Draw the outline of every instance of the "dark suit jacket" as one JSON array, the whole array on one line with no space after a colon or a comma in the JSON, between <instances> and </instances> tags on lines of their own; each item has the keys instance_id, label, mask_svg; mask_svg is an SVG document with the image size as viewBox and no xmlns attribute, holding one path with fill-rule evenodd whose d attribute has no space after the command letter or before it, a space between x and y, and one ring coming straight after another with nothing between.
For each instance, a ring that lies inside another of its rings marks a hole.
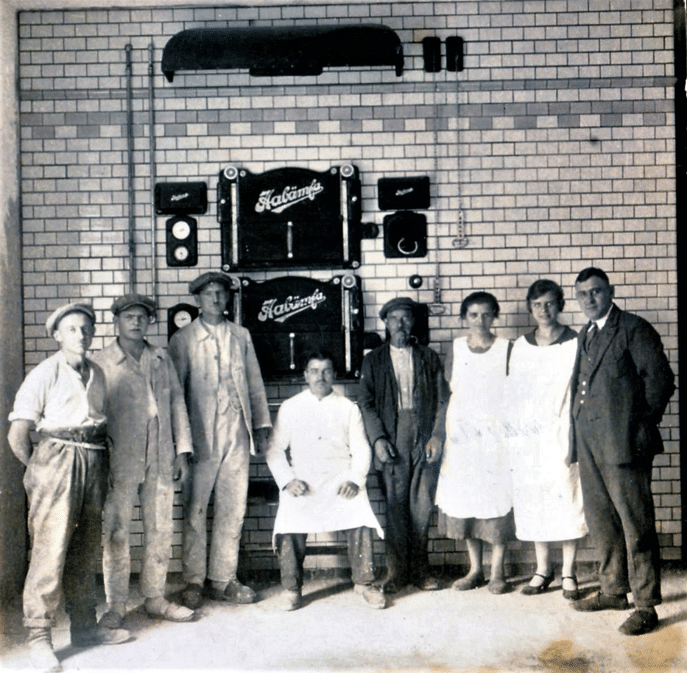
<instances>
[{"instance_id":1,"label":"dark suit jacket","mask_svg":"<svg viewBox=\"0 0 687 673\"><path fill-rule=\"evenodd\" d=\"M398 388L395 376L388 342L366 354L363 360L359 391L359 404L369 442L373 447L377 439L384 438L396 445L396 425L398 410ZM418 435L416 439L416 445L426 445L432 435L439 406L446 404L448 396L448 385L445 380L442 363L437 353L428 347L415 345L413 351L414 388L413 392L414 407L419 417Z\"/></svg>"},{"instance_id":2,"label":"dark suit jacket","mask_svg":"<svg viewBox=\"0 0 687 673\"><path fill-rule=\"evenodd\" d=\"M664 351L660 336L648 321L638 316L624 311L614 305L603 328L596 337L597 343L586 392L583 412L585 421L585 430L594 436L594 452L603 463L619 465L652 460L654 455L663 451L663 445L658 426L669 400L675 389L674 376ZM579 334L577 356L572 377L573 427L576 421L574 409L579 370L587 329L586 325ZM574 463L577 457L574 431L569 460Z\"/></svg>"}]
</instances>

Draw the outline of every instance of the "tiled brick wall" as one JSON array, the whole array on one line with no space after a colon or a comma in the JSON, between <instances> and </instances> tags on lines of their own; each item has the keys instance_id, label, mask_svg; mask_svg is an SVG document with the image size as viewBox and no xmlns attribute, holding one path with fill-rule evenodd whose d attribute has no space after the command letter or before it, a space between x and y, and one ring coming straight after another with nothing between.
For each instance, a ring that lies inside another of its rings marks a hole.
<instances>
[{"instance_id":1,"label":"tiled brick wall","mask_svg":"<svg viewBox=\"0 0 687 673\"><path fill-rule=\"evenodd\" d=\"M433 305L430 320L432 345L444 354L460 331L459 302L468 291L484 288L494 292L503 305L496 332L513 339L529 325L524 306L525 289L539 276L558 280L571 298L575 273L591 263L605 267L614 282L619 304L648 318L660 331L675 370L677 363L672 7L670 1L548 0L524 2L457 0L448 2L338 3L220 7L21 12L19 19L23 262L26 361L29 368L54 348L42 329L47 312L65 300L92 298L101 320L94 347L99 348L114 335L108 310L112 298L128 290L127 112L125 50L131 44L134 136L134 193L136 290L152 293L152 264L156 264L161 321L152 338L161 345L166 341L165 309L187 299L187 282L200 272L221 267L215 199L218 172L230 163L257 172L284 166L304 166L318 171L350 161L361 170L364 220L382 224L375 191L379 177L429 175L432 186L428 257L415 260L384 259L382 238L361 241L366 331L381 331L377 310L388 298L401 293ZM161 52L168 39L181 30L194 27L335 23L379 22L397 31L405 52L405 73L397 78L391 67L327 69L320 77L251 78L246 72L181 72L170 85L160 73ZM148 56L154 44L154 95L157 180L206 180L210 190L210 209L199 221L199 264L188 270L165 266L164 217L151 218ZM678 558L681 544L677 393L663 422L667 453L656 458L654 488L664 558ZM248 568L275 567L269 548L274 505L252 502L244 534ZM425 73L420 40L427 36L461 36L465 41L465 71ZM465 550L432 531L432 561L437 564L465 564ZM509 556L514 564L533 560L531 546L519 542ZM572 300L563 318L578 328L584 321ZM276 403L299 388L270 386L270 398ZM383 516L378 488L371 477L374 507ZM412 273L425 280L419 291L408 287ZM151 221L156 231L155 260L151 259ZM267 475L265 465L256 460L253 474ZM284 272L250 274L259 280ZM301 273L327 279L331 272ZM591 550L583 549L580 559L592 559ZM179 558L179 532L173 554Z\"/></svg>"}]
</instances>

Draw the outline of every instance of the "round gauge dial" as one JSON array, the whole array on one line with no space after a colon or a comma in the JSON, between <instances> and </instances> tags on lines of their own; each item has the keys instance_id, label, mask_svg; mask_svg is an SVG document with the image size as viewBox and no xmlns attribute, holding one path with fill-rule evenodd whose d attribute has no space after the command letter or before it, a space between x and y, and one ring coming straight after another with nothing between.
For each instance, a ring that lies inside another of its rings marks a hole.
<instances>
[{"instance_id":1,"label":"round gauge dial","mask_svg":"<svg viewBox=\"0 0 687 673\"><path fill-rule=\"evenodd\" d=\"M190 235L191 231L189 224L183 220L179 220L173 224L171 231L174 237L179 240L184 240Z\"/></svg>"},{"instance_id":2,"label":"round gauge dial","mask_svg":"<svg viewBox=\"0 0 687 673\"><path fill-rule=\"evenodd\" d=\"M180 328L185 326L192 322L192 316L188 311L184 310L180 310L174 316L173 320L176 327Z\"/></svg>"},{"instance_id":3,"label":"round gauge dial","mask_svg":"<svg viewBox=\"0 0 687 673\"><path fill-rule=\"evenodd\" d=\"M186 247L180 246L175 248L173 253L174 257L177 261L186 261L189 256L189 251Z\"/></svg>"}]
</instances>

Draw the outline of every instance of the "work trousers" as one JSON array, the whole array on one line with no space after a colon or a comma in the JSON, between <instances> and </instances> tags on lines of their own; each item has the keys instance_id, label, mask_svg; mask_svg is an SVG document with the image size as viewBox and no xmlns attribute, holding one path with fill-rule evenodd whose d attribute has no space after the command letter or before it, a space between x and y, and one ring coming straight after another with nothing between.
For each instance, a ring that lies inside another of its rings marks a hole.
<instances>
[{"instance_id":1,"label":"work trousers","mask_svg":"<svg viewBox=\"0 0 687 673\"><path fill-rule=\"evenodd\" d=\"M294 591L300 591L303 585L303 566L306 553L306 544L307 534L291 533L289 534L276 534L276 548L278 553L282 586L285 590ZM372 529L367 527L360 527L344 531L346 535L348 544L348 555L354 584L361 585L370 585L374 579L374 572L372 540Z\"/></svg>"},{"instance_id":2,"label":"work trousers","mask_svg":"<svg viewBox=\"0 0 687 673\"><path fill-rule=\"evenodd\" d=\"M393 581L399 585L422 580L430 575L429 559L427 550L430 521L433 510L439 471L439 462L427 464L425 454L426 446L415 442L418 425L418 416L410 410L401 410L398 414L396 432L396 459L383 464L381 474L381 484L386 502L385 547L387 569L385 581Z\"/></svg>"},{"instance_id":3,"label":"work trousers","mask_svg":"<svg viewBox=\"0 0 687 673\"><path fill-rule=\"evenodd\" d=\"M241 411L236 411L230 406L227 411L218 415L215 427L215 439L210 457L195 464L189 488L185 489L186 516L184 529L183 560L184 579L188 583L203 585L206 578L217 583L227 583L236 578L240 541L246 506L250 453L250 440L248 431ZM207 556L207 515L210 498L214 490L213 522L210 545L209 562Z\"/></svg>"},{"instance_id":4,"label":"work trousers","mask_svg":"<svg viewBox=\"0 0 687 673\"><path fill-rule=\"evenodd\" d=\"M96 563L101 541L101 519L107 484L108 464L108 453L106 449L91 449L48 438L41 441L34 450L24 476L24 483L29 503L28 526L32 544L31 558L23 592L24 625L30 628L51 626L63 591L66 610L70 617L72 629L83 629L94 625L97 604L95 579Z\"/></svg>"},{"instance_id":5,"label":"work trousers","mask_svg":"<svg viewBox=\"0 0 687 673\"><path fill-rule=\"evenodd\" d=\"M599 461L585 431L585 421L577 419L576 424L576 437L585 515L589 530L598 555L600 587L603 593L611 595L627 594L631 589L636 607L647 607L661 604L660 567L660 548L656 530L653 500L651 489L651 463L620 465L606 464Z\"/></svg>"},{"instance_id":6,"label":"work trousers","mask_svg":"<svg viewBox=\"0 0 687 673\"><path fill-rule=\"evenodd\" d=\"M158 423L155 419L148 424L147 446L142 449L146 452L146 468L143 482L129 479L126 473L112 475L112 484L108 492L104 508L103 525L104 542L103 561L105 591L108 604L124 603L128 600L131 560L129 539L133 507L139 494L144 536L140 580L140 591L145 598L152 598L164 596L167 572L172 545L174 485L169 476L169 465L160 470L158 444Z\"/></svg>"}]
</instances>

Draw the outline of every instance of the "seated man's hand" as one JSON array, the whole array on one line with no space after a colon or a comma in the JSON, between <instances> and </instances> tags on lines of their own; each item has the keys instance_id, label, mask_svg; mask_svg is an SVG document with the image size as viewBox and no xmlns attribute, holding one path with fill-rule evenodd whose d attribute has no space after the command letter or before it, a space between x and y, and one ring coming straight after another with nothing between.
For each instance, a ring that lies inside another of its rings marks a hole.
<instances>
[{"instance_id":1,"label":"seated man's hand","mask_svg":"<svg viewBox=\"0 0 687 673\"><path fill-rule=\"evenodd\" d=\"M382 463L393 462L396 456L396 451L394 445L385 438L378 438L374 445L374 450L376 458Z\"/></svg>"},{"instance_id":2,"label":"seated man's hand","mask_svg":"<svg viewBox=\"0 0 687 673\"><path fill-rule=\"evenodd\" d=\"M294 478L283 488L291 495L295 497L304 495L308 492L309 488L306 482Z\"/></svg>"},{"instance_id":3,"label":"seated man's hand","mask_svg":"<svg viewBox=\"0 0 687 673\"><path fill-rule=\"evenodd\" d=\"M351 481L344 481L339 487L337 494L342 497L346 499L351 499L355 497L358 493L359 489L358 485Z\"/></svg>"}]
</instances>

